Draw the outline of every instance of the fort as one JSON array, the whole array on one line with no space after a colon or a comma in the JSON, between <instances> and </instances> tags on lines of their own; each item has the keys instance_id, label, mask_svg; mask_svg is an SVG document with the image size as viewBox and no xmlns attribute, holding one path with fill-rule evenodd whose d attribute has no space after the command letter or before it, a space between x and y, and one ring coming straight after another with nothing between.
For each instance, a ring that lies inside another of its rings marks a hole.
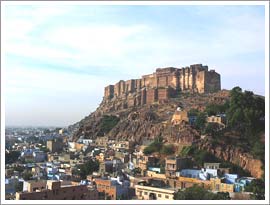
<instances>
[{"instance_id":1,"label":"fort","mask_svg":"<svg viewBox=\"0 0 270 205\"><path fill-rule=\"evenodd\" d=\"M188 67L178 68L173 67L159 68L156 69L156 72L147 75L143 75L140 79L132 79L125 81L121 80L114 85L109 85L105 87L104 96L104 101L109 101L113 99L122 98L128 99L127 100L128 107L137 106L145 104L150 104L154 102L161 101L165 101L182 93L210 93L219 91L221 88L220 75L214 70L208 70L208 66L204 66L201 64L195 64Z\"/></svg>"}]
</instances>

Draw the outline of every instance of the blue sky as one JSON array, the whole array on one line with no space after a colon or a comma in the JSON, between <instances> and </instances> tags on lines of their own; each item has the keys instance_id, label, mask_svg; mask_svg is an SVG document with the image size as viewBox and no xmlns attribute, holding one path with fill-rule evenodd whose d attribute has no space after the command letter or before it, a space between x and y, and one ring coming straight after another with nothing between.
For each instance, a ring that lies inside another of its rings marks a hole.
<instances>
[{"instance_id":1,"label":"blue sky","mask_svg":"<svg viewBox=\"0 0 270 205\"><path fill-rule=\"evenodd\" d=\"M264 6L145 6L119 6L115 5L99 6L88 5L80 6L65 5L37 6L22 5L24 6L9 5L4 8L5 13L2 19L2 29L5 43L4 52L5 63L1 66L5 71L5 89L6 125L45 125L66 126L76 122L96 109L102 99L104 86L115 83L121 79L138 78L142 75L154 72L156 68L170 66L181 67L199 63L207 65L221 74L222 88L228 89L239 86L246 90L251 90L264 96L265 81L264 76L265 69L264 40L265 31Z\"/></svg>"}]
</instances>

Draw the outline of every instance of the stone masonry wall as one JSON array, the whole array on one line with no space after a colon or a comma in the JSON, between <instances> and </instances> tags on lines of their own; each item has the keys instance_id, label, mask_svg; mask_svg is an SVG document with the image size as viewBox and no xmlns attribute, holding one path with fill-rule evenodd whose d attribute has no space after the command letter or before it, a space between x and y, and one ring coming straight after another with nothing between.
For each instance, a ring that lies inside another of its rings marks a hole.
<instances>
[{"instance_id":1,"label":"stone masonry wall","mask_svg":"<svg viewBox=\"0 0 270 205\"><path fill-rule=\"evenodd\" d=\"M208 71L208 66L204 66L201 64L195 64L188 67L184 67L180 69L172 67L162 68L157 68L155 72L151 74L147 75L143 75L141 79L133 79L125 81L121 80L114 85L110 85L105 87L104 94L104 99L109 99L121 97L128 97L128 107L133 106L142 105L152 103L159 100L166 100L172 97L176 94L180 94L184 92L206 93L219 91L221 88L220 75L213 70ZM132 95L134 99L130 96Z\"/></svg>"}]
</instances>

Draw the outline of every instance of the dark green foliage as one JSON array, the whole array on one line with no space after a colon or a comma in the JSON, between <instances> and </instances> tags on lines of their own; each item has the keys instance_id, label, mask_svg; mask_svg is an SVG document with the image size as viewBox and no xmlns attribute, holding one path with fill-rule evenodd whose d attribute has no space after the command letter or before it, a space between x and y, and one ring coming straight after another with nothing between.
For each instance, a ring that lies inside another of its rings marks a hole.
<instances>
[{"instance_id":1,"label":"dark green foliage","mask_svg":"<svg viewBox=\"0 0 270 205\"><path fill-rule=\"evenodd\" d=\"M217 158L212 154L204 150L200 150L193 147L190 150L189 154L194 158L194 162L199 166L203 166L204 162L219 162L219 159Z\"/></svg>"},{"instance_id":2,"label":"dark green foliage","mask_svg":"<svg viewBox=\"0 0 270 205\"><path fill-rule=\"evenodd\" d=\"M174 198L176 200L228 200L230 199L229 194L230 193L218 192L217 194L210 192L203 188L197 185L195 185L191 187L184 190L179 190L179 191L175 193Z\"/></svg>"},{"instance_id":3,"label":"dark green foliage","mask_svg":"<svg viewBox=\"0 0 270 205\"><path fill-rule=\"evenodd\" d=\"M167 145L164 145L161 150L161 154L170 155L174 153L175 152L174 148L175 147L171 144Z\"/></svg>"},{"instance_id":4,"label":"dark green foliage","mask_svg":"<svg viewBox=\"0 0 270 205\"><path fill-rule=\"evenodd\" d=\"M222 164L220 165L221 167L230 168L230 172L233 173L238 174L239 177L247 177L251 176L250 172L249 172L245 170L241 167L239 165L233 164L230 162L225 161L223 160L218 161Z\"/></svg>"},{"instance_id":5,"label":"dark green foliage","mask_svg":"<svg viewBox=\"0 0 270 205\"><path fill-rule=\"evenodd\" d=\"M199 112L199 111L200 110L196 109L193 108L189 110L188 115L189 116L198 116Z\"/></svg>"},{"instance_id":6,"label":"dark green foliage","mask_svg":"<svg viewBox=\"0 0 270 205\"><path fill-rule=\"evenodd\" d=\"M184 146L180 152L179 155L180 157L184 157L188 156L189 152L190 152L191 146Z\"/></svg>"},{"instance_id":7,"label":"dark green foliage","mask_svg":"<svg viewBox=\"0 0 270 205\"><path fill-rule=\"evenodd\" d=\"M252 155L256 158L262 160L260 161L264 162L265 154L265 144L259 141L256 141L253 145L251 151Z\"/></svg>"},{"instance_id":8,"label":"dark green foliage","mask_svg":"<svg viewBox=\"0 0 270 205\"><path fill-rule=\"evenodd\" d=\"M236 130L241 133L241 139L246 141L245 142L249 145L248 149L250 150L252 155L256 158L259 159L264 163L264 155L265 151L264 144L259 141L260 133L265 132L265 102L264 98L254 95L253 92L248 91L242 92L242 89L240 87L236 87L231 90L230 96L231 94L230 106L226 113L228 125L230 129Z\"/></svg>"},{"instance_id":9,"label":"dark green foliage","mask_svg":"<svg viewBox=\"0 0 270 205\"><path fill-rule=\"evenodd\" d=\"M19 181L15 183L15 191L18 192L22 191L23 189L23 182L22 182Z\"/></svg>"},{"instance_id":10,"label":"dark green foliage","mask_svg":"<svg viewBox=\"0 0 270 205\"><path fill-rule=\"evenodd\" d=\"M30 180L30 178L31 180L33 176L31 172L27 171L22 173L22 178L26 181Z\"/></svg>"},{"instance_id":11,"label":"dark green foliage","mask_svg":"<svg viewBox=\"0 0 270 205\"><path fill-rule=\"evenodd\" d=\"M212 200L230 200L231 199L229 193L227 192L217 192L217 193L213 195Z\"/></svg>"},{"instance_id":12,"label":"dark green foliage","mask_svg":"<svg viewBox=\"0 0 270 205\"><path fill-rule=\"evenodd\" d=\"M225 103L221 105L217 104L211 104L207 105L205 111L208 115L209 116L220 114L225 113L226 111L229 107L229 103L227 100Z\"/></svg>"},{"instance_id":13,"label":"dark green foliage","mask_svg":"<svg viewBox=\"0 0 270 205\"><path fill-rule=\"evenodd\" d=\"M193 158L194 164L200 167L203 167L203 164L206 162L221 163L219 167L230 168L231 172L234 173L238 174L240 177L243 176L251 176L250 173L244 170L239 166L223 160L219 158L218 158L209 152L206 152L208 151L198 149L196 146L186 146L185 148L184 146L180 153L180 156L188 156Z\"/></svg>"},{"instance_id":14,"label":"dark green foliage","mask_svg":"<svg viewBox=\"0 0 270 205\"><path fill-rule=\"evenodd\" d=\"M170 155L174 153L175 151L174 146L172 144L166 145L163 144L163 139L160 135L159 137L155 138L155 140L145 148L143 152L144 152L145 155L147 155L151 154L155 152L158 152L165 155Z\"/></svg>"},{"instance_id":15,"label":"dark green foliage","mask_svg":"<svg viewBox=\"0 0 270 205\"><path fill-rule=\"evenodd\" d=\"M142 168L137 167L132 170L133 176L135 176L139 174L140 175L142 170L140 169Z\"/></svg>"},{"instance_id":16,"label":"dark green foliage","mask_svg":"<svg viewBox=\"0 0 270 205\"><path fill-rule=\"evenodd\" d=\"M149 155L147 154L151 154L155 152L160 152L163 145L162 140L163 142L163 138L161 137L157 137L153 142L144 149L144 154Z\"/></svg>"},{"instance_id":17,"label":"dark green foliage","mask_svg":"<svg viewBox=\"0 0 270 205\"><path fill-rule=\"evenodd\" d=\"M205 127L206 121L206 113L202 112L200 112L197 117L195 123L195 128L201 131L203 131Z\"/></svg>"},{"instance_id":18,"label":"dark green foliage","mask_svg":"<svg viewBox=\"0 0 270 205\"><path fill-rule=\"evenodd\" d=\"M226 113L229 126L233 128L238 130L246 135L245 137L251 137L259 132L264 130L265 105L265 101L263 98L255 96L252 92L248 91L242 92L242 89L240 87L236 87L231 90L230 96L231 94L230 106Z\"/></svg>"},{"instance_id":19,"label":"dark green foliage","mask_svg":"<svg viewBox=\"0 0 270 205\"><path fill-rule=\"evenodd\" d=\"M17 172L21 173L26 169L22 166L17 166L12 169L15 171L19 171Z\"/></svg>"},{"instance_id":20,"label":"dark green foliage","mask_svg":"<svg viewBox=\"0 0 270 205\"><path fill-rule=\"evenodd\" d=\"M219 135L220 127L221 126L217 123L207 123L207 124L204 131L203 130L204 134L208 134L215 137L218 135Z\"/></svg>"},{"instance_id":21,"label":"dark green foliage","mask_svg":"<svg viewBox=\"0 0 270 205\"><path fill-rule=\"evenodd\" d=\"M254 179L250 184L245 187L245 191L250 192L252 192L251 198L257 200L264 200L265 198L265 184L263 180L259 179Z\"/></svg>"},{"instance_id":22,"label":"dark green foliage","mask_svg":"<svg viewBox=\"0 0 270 205\"><path fill-rule=\"evenodd\" d=\"M153 153L157 151L155 147L151 145L150 145L146 147L143 152L144 152L145 155L148 155Z\"/></svg>"},{"instance_id":23,"label":"dark green foliage","mask_svg":"<svg viewBox=\"0 0 270 205\"><path fill-rule=\"evenodd\" d=\"M165 174L165 165L162 165L161 163L160 168L160 174Z\"/></svg>"},{"instance_id":24,"label":"dark green foliage","mask_svg":"<svg viewBox=\"0 0 270 205\"><path fill-rule=\"evenodd\" d=\"M101 136L108 133L109 131L117 125L120 120L117 116L109 115L104 115L101 120L101 125L100 130L98 134L100 136Z\"/></svg>"},{"instance_id":25,"label":"dark green foliage","mask_svg":"<svg viewBox=\"0 0 270 205\"><path fill-rule=\"evenodd\" d=\"M5 155L5 163L7 164L11 164L17 161L19 156L20 156L20 152L18 151L9 151L11 152L6 152Z\"/></svg>"},{"instance_id":26,"label":"dark green foliage","mask_svg":"<svg viewBox=\"0 0 270 205\"><path fill-rule=\"evenodd\" d=\"M40 147L40 151L42 151L46 153L50 151L47 147Z\"/></svg>"},{"instance_id":27,"label":"dark green foliage","mask_svg":"<svg viewBox=\"0 0 270 205\"><path fill-rule=\"evenodd\" d=\"M98 171L99 169L99 163L98 161L90 160L88 161L84 164L80 165L77 166L78 170L77 174L79 174L81 178L82 179L86 179L87 175L91 174L95 171Z\"/></svg>"}]
</instances>

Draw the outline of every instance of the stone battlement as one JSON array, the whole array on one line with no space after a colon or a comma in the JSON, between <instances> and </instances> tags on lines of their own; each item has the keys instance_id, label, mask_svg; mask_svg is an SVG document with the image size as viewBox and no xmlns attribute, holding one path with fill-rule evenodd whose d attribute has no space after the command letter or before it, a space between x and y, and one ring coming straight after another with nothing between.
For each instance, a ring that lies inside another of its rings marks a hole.
<instances>
[{"instance_id":1,"label":"stone battlement","mask_svg":"<svg viewBox=\"0 0 270 205\"><path fill-rule=\"evenodd\" d=\"M125 97L129 99L128 101L131 106L146 104L150 104L156 101L162 101L167 100L171 97L173 97L178 94L186 92L199 93L207 93L216 92L221 90L220 75L213 70L208 71L208 66L204 66L201 64L195 64L188 67L178 68L171 67L163 68L157 68L155 73L144 75L139 79L132 79L125 81L121 80L114 85L109 85L105 87L104 96L104 100L109 100L114 98L118 98Z\"/></svg>"}]
</instances>

